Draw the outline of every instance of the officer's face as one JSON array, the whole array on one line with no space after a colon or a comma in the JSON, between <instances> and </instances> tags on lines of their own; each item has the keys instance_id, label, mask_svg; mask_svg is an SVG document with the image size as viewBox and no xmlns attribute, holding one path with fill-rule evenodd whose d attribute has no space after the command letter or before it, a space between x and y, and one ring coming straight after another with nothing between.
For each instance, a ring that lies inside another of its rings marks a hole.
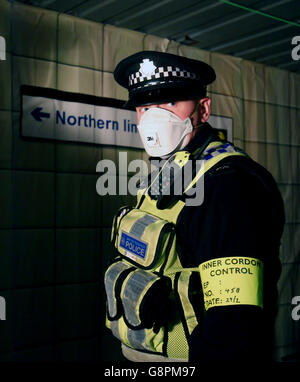
<instances>
[{"instance_id":1,"label":"officer's face","mask_svg":"<svg viewBox=\"0 0 300 382\"><path fill-rule=\"evenodd\" d=\"M211 99L207 97L198 100L194 100L178 101L166 103L143 106L136 107L138 123L139 124L142 116L147 110L154 107L158 108L162 108L170 111L176 115L183 120L190 117L193 125L195 127L207 121L210 115L210 107ZM186 143L187 145L190 141L197 133L196 127L192 132L187 135L187 139Z\"/></svg>"},{"instance_id":2,"label":"officer's face","mask_svg":"<svg viewBox=\"0 0 300 382\"><path fill-rule=\"evenodd\" d=\"M200 100L193 100L177 101L166 103L156 104L136 107L138 122L139 123L142 116L147 110L154 107L158 108L162 108L170 111L176 115L183 120L191 116L193 126L197 126L201 122L206 122L209 116L210 112L210 98L207 97Z\"/></svg>"}]
</instances>

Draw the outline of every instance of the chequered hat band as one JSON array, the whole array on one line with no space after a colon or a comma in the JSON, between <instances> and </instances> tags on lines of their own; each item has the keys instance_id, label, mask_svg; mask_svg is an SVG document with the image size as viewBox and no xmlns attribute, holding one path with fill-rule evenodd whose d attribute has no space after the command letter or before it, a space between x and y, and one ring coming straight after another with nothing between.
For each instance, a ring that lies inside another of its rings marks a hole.
<instances>
[{"instance_id":1,"label":"chequered hat band","mask_svg":"<svg viewBox=\"0 0 300 382\"><path fill-rule=\"evenodd\" d=\"M169 78L176 77L186 78L193 79L197 79L197 77L195 73L189 72L185 70L183 70L177 67L168 66L166 67L159 67L155 69L154 73L147 76L143 75L141 72L137 72L130 75L129 78L129 86L132 86L148 80L153 80L157 79L171 77Z\"/></svg>"}]
</instances>

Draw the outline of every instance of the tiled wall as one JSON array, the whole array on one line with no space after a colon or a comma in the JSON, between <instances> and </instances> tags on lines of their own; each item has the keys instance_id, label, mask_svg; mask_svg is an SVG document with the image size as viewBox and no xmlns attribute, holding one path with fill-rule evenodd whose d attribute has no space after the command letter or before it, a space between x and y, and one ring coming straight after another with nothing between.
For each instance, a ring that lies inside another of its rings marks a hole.
<instances>
[{"instance_id":1,"label":"tiled wall","mask_svg":"<svg viewBox=\"0 0 300 382\"><path fill-rule=\"evenodd\" d=\"M215 67L218 78L210 89L213 113L234 118L234 142L271 171L278 183L286 205L287 221L284 234L281 255L283 268L279 284L280 296L275 348L276 358L294 352L300 341L299 325L291 319L291 297L300 294L299 240L300 226L299 204L300 200L299 158L300 136L298 125L300 121L300 77L288 72L236 58L181 45L173 41L112 26L99 24L67 15L0 0L0 34L6 38L7 60L0 62L0 251L0 295L6 298L7 320L0 323L0 360L119 360L118 345L104 329L103 268L112 249L109 240L112 216L119 206L133 202L133 196L99 196L96 192L96 163L102 159L113 159L117 164L119 149L109 146L98 146L89 144L26 139L20 138L20 85L26 84L125 100L127 96L126 91L114 82L112 73L117 63L126 56L144 49L167 51L206 61ZM141 150L127 149L131 159L148 158Z\"/></svg>"}]
</instances>

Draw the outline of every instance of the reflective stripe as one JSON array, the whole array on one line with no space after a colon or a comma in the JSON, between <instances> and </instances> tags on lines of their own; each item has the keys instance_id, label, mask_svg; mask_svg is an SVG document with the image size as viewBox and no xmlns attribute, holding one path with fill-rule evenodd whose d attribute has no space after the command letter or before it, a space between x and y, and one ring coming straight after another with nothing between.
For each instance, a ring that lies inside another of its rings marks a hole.
<instances>
[{"instance_id":1,"label":"reflective stripe","mask_svg":"<svg viewBox=\"0 0 300 382\"><path fill-rule=\"evenodd\" d=\"M134 330L128 329L127 336L129 344L135 349L142 350L148 350L148 348L145 342L146 338L146 333L145 329Z\"/></svg>"},{"instance_id":2,"label":"reflective stripe","mask_svg":"<svg viewBox=\"0 0 300 382\"><path fill-rule=\"evenodd\" d=\"M104 280L106 293L107 297L108 313L110 317L115 317L117 314L117 305L116 288L116 284L121 274L125 271L129 270L130 266L123 262L118 262L113 264L108 268L108 269L105 274Z\"/></svg>"},{"instance_id":3,"label":"reflective stripe","mask_svg":"<svg viewBox=\"0 0 300 382\"><path fill-rule=\"evenodd\" d=\"M190 281L191 275L192 277L192 272L182 272L179 277L177 287L179 296L184 313L185 318L188 331L190 335L191 335L194 329L197 325L198 324L194 310L189 298Z\"/></svg>"},{"instance_id":4,"label":"reflective stripe","mask_svg":"<svg viewBox=\"0 0 300 382\"><path fill-rule=\"evenodd\" d=\"M130 231L130 233L134 235L139 238L142 236L146 228L151 224L158 220L156 217L148 215L144 215L144 216L136 221L133 225Z\"/></svg>"},{"instance_id":5,"label":"reflective stripe","mask_svg":"<svg viewBox=\"0 0 300 382\"><path fill-rule=\"evenodd\" d=\"M119 321L112 321L110 324L111 330L114 336L120 340L121 340L121 337L119 331Z\"/></svg>"},{"instance_id":6,"label":"reflective stripe","mask_svg":"<svg viewBox=\"0 0 300 382\"><path fill-rule=\"evenodd\" d=\"M142 299L149 290L155 281L159 281L159 278L153 274L142 270L137 270L132 273L128 275L123 284L121 293L121 297L125 316L128 323L134 327L136 327L142 324L140 314L140 308Z\"/></svg>"},{"instance_id":7,"label":"reflective stripe","mask_svg":"<svg viewBox=\"0 0 300 382\"><path fill-rule=\"evenodd\" d=\"M133 330L128 328L122 317L121 319L114 321L110 322L112 334L121 341L124 345L140 350L144 350L161 353L162 351L162 345L164 336L164 332L162 330L157 334L152 331L153 330L145 329Z\"/></svg>"}]
</instances>

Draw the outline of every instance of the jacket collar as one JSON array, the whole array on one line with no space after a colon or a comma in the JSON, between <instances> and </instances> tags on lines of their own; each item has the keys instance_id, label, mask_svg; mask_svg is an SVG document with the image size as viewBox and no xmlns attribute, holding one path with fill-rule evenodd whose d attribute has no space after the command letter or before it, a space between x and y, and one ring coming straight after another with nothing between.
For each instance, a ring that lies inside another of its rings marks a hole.
<instances>
[{"instance_id":1,"label":"jacket collar","mask_svg":"<svg viewBox=\"0 0 300 382\"><path fill-rule=\"evenodd\" d=\"M213 129L211 125L207 122L206 122L199 128L197 133L189 143L184 149L184 150L189 152L192 153L196 151L197 149L197 156L201 155L202 153L209 144L210 143L214 141L220 141L217 130ZM199 147L201 149L198 151Z\"/></svg>"}]
</instances>

